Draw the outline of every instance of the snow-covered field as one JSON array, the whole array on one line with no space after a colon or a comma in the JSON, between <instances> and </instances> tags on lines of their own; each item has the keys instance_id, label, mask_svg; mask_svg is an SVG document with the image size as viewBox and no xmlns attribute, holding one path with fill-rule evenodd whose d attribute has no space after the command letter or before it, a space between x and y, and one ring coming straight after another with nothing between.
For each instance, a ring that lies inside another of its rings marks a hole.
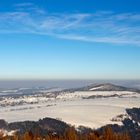
<instances>
[{"instance_id":1,"label":"snow-covered field","mask_svg":"<svg viewBox=\"0 0 140 140\"><path fill-rule=\"evenodd\" d=\"M56 97L58 98L56 99L64 99L68 100L80 98L84 98L92 96L97 96L95 97L99 96L103 96L106 97L116 95L116 96L127 97L140 97L140 94L134 92L126 91L75 91L77 92L68 93L70 92L62 93Z\"/></svg>"},{"instance_id":2,"label":"snow-covered field","mask_svg":"<svg viewBox=\"0 0 140 140\"><path fill-rule=\"evenodd\" d=\"M46 117L59 118L71 124L76 126L81 125L88 126L94 128L95 128L108 124L113 123L117 123L121 125L121 122L112 122L111 119L120 114L125 114L125 109L127 108L136 107L140 107L140 94L134 92L124 91L85 91L87 92L80 91L79 91L71 93L67 92L62 92L57 96L56 97L50 94L49 95L49 96L38 94L40 95L35 95L25 96L18 98L13 98L5 97L2 101L1 99L0 104L8 103L7 104L7 105L2 107L1 105L0 110L0 119L4 119L9 122L19 121L30 120L38 120L38 119ZM86 99L82 99L93 95L100 95L100 98ZM122 97L108 97L111 95L119 95ZM22 105L17 103L22 102ZM107 96L107 97L106 99L105 96Z\"/></svg>"}]
</instances>

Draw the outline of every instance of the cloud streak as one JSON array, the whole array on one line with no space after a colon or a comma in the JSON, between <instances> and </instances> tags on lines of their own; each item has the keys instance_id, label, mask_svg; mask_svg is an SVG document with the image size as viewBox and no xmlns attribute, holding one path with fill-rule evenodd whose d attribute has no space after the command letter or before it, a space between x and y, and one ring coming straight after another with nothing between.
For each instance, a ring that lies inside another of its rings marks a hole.
<instances>
[{"instance_id":1,"label":"cloud streak","mask_svg":"<svg viewBox=\"0 0 140 140\"><path fill-rule=\"evenodd\" d=\"M80 41L104 43L119 44L129 44L133 45L140 46L140 14L138 13L123 13L117 14L112 12L104 11L99 11L95 13L67 13L69 14L61 13L56 13L50 14L43 10L35 6L31 3L21 3L23 4L18 4L17 3L16 8L22 7L22 9L16 9L15 12L8 12L0 13L0 33L23 33L43 35L51 36L62 39L75 40Z\"/></svg>"},{"instance_id":2,"label":"cloud streak","mask_svg":"<svg viewBox=\"0 0 140 140\"><path fill-rule=\"evenodd\" d=\"M20 3L13 5L16 7L24 7L33 6L35 4L31 3Z\"/></svg>"}]
</instances>

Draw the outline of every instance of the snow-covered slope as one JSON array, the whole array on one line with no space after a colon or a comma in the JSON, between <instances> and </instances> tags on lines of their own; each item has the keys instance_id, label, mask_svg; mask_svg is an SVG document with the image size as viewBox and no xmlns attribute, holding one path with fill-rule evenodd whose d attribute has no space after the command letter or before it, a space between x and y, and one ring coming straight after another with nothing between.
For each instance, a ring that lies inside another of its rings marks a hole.
<instances>
[{"instance_id":1,"label":"snow-covered slope","mask_svg":"<svg viewBox=\"0 0 140 140\"><path fill-rule=\"evenodd\" d=\"M83 99L87 99L102 98L114 98L112 97L119 98L129 98L127 97L135 98L140 97L140 94L135 92L127 91L76 91L74 92L68 92L60 93L56 98L56 99L71 100Z\"/></svg>"}]
</instances>

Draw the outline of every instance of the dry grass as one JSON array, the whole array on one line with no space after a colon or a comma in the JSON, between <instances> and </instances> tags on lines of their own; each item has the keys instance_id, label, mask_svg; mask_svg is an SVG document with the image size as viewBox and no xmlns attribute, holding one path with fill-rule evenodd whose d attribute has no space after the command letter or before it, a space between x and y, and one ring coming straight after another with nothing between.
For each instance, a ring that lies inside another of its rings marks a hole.
<instances>
[{"instance_id":1,"label":"dry grass","mask_svg":"<svg viewBox=\"0 0 140 140\"><path fill-rule=\"evenodd\" d=\"M34 135L30 132L26 132L24 135L18 136L16 134L13 136L4 136L4 135L1 131L0 136L0 140L130 140L129 136L125 133L114 133L110 127L104 129L103 133L101 134L96 133L98 132L91 132L87 134L79 134L76 132L74 127L70 127L72 128L67 129L64 133L63 135L55 135L51 134L46 136L47 137L42 137L38 135Z\"/></svg>"}]
</instances>

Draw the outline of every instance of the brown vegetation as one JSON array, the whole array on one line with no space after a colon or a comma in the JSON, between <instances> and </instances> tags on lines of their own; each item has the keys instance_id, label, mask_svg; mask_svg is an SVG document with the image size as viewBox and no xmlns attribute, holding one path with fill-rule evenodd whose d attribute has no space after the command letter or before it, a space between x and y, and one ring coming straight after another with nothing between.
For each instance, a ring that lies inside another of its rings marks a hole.
<instances>
[{"instance_id":1,"label":"brown vegetation","mask_svg":"<svg viewBox=\"0 0 140 140\"><path fill-rule=\"evenodd\" d=\"M0 135L0 140L130 140L129 136L125 133L121 134L122 133L114 133L110 127L105 128L102 134L100 134L96 132L91 132L86 134L82 134L77 132L74 127L70 127L72 128L67 129L64 133L63 135L58 135L54 133L50 134L49 134L45 137L41 137L39 134L35 135L34 136L31 132L27 132L23 135L19 136L15 135L11 136L4 136L3 133L0 133L1 137Z\"/></svg>"}]
</instances>

